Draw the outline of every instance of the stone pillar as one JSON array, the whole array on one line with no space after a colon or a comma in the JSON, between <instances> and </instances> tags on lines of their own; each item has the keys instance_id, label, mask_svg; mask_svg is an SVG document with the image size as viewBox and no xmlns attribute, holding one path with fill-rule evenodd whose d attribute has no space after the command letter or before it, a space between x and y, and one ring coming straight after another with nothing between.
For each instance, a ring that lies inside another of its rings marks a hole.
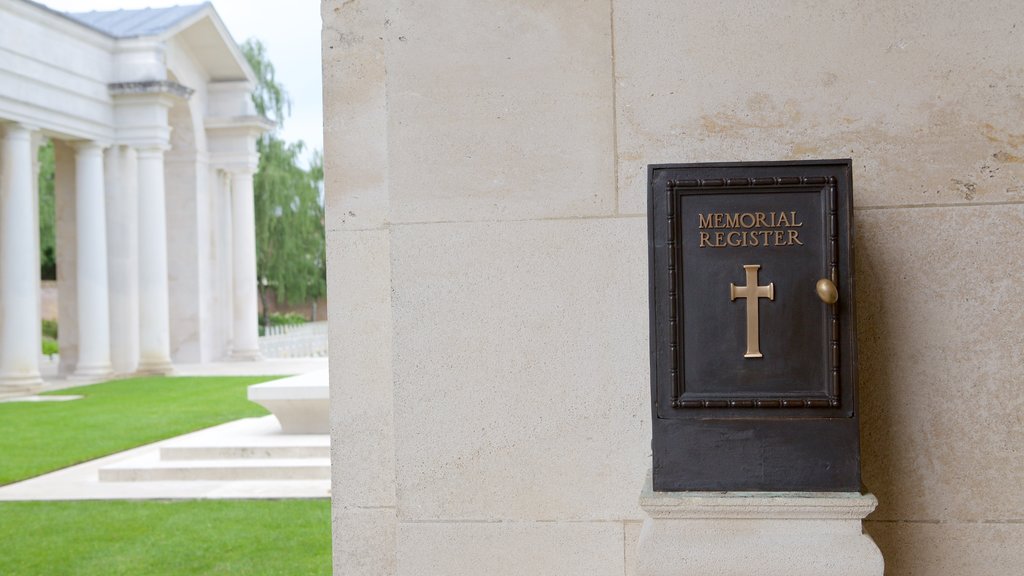
<instances>
[{"instance_id":1,"label":"stone pillar","mask_svg":"<svg viewBox=\"0 0 1024 576\"><path fill-rule=\"evenodd\" d=\"M38 265L39 244L37 230L38 215L33 194L33 148L30 129L22 125L10 124L6 126L0 153L0 192L2 196L3 218L0 228L0 301L4 310L0 322L0 394L11 392L18 393L30 391L40 385L39 360L41 353L41 332L39 302L39 285L40 271Z\"/></svg>"},{"instance_id":2,"label":"stone pillar","mask_svg":"<svg viewBox=\"0 0 1024 576\"><path fill-rule=\"evenodd\" d=\"M137 176L134 152L129 146L112 146L105 152L106 161L105 165L109 270L111 359L113 369L116 373L127 374L134 373L139 367L139 325L138 216L137 199L138 195Z\"/></svg>"},{"instance_id":3,"label":"stone pillar","mask_svg":"<svg viewBox=\"0 0 1024 576\"><path fill-rule=\"evenodd\" d=\"M648 515L642 527L637 545L635 573L640 576L739 575L786 576L882 576L884 564L880 551L871 538L862 531L862 521L878 504L872 494L833 492L653 492L649 475L639 503Z\"/></svg>"},{"instance_id":4,"label":"stone pillar","mask_svg":"<svg viewBox=\"0 0 1024 576\"><path fill-rule=\"evenodd\" d=\"M74 373L76 377L94 378L106 376L112 372L110 352L109 303L104 174L102 146L95 142L83 142L76 145L76 232L79 350L78 362Z\"/></svg>"},{"instance_id":5,"label":"stone pillar","mask_svg":"<svg viewBox=\"0 0 1024 576\"><path fill-rule=\"evenodd\" d=\"M137 150L137 164L139 188L138 202L139 226L139 256L140 354L139 371L151 373L166 373L171 370L170 349L167 245L167 227L164 170L164 149L158 146L142 147Z\"/></svg>"},{"instance_id":6,"label":"stone pillar","mask_svg":"<svg viewBox=\"0 0 1024 576\"><path fill-rule=\"evenodd\" d=\"M218 251L217 276L218 284L219 308L216 321L221 335L218 344L221 356L229 354L232 350L233 306L232 275L233 269L231 249L232 245L232 221L230 175L227 171L217 170L217 188L216 193L219 208L217 218L217 241Z\"/></svg>"},{"instance_id":7,"label":"stone pillar","mask_svg":"<svg viewBox=\"0 0 1024 576\"><path fill-rule=\"evenodd\" d=\"M232 245L233 311L234 315L233 330L232 358L243 360L252 360L259 359L258 334L257 274L256 265L253 172L239 171L231 174L232 211Z\"/></svg>"}]
</instances>

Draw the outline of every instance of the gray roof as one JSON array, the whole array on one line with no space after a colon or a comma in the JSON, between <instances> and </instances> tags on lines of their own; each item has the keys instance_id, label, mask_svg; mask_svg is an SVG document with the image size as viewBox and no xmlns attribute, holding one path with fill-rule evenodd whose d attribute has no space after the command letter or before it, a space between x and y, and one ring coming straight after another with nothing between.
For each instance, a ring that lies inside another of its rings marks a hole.
<instances>
[{"instance_id":1,"label":"gray roof","mask_svg":"<svg viewBox=\"0 0 1024 576\"><path fill-rule=\"evenodd\" d=\"M205 2L201 4L160 8L149 8L130 10L98 11L68 13L64 14L70 18L114 38L127 38L157 35L173 27L206 7L209 3Z\"/></svg>"}]
</instances>

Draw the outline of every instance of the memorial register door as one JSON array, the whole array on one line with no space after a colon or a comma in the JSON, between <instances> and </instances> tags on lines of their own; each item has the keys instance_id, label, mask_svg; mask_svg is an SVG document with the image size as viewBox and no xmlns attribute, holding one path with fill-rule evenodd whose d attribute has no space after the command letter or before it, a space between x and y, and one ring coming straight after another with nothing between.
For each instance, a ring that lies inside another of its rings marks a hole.
<instances>
[{"instance_id":1,"label":"memorial register door","mask_svg":"<svg viewBox=\"0 0 1024 576\"><path fill-rule=\"evenodd\" d=\"M652 405L654 421L654 488L662 490L859 490L859 449L856 406L851 223L852 202L849 160L779 163L657 165L649 168L649 231L651 271Z\"/></svg>"}]
</instances>

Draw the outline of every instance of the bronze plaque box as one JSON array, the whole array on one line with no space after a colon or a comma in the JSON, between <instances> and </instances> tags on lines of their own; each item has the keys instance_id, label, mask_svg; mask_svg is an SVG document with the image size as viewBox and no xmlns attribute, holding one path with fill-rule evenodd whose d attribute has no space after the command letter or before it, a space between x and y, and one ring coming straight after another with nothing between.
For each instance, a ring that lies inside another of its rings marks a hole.
<instances>
[{"instance_id":1,"label":"bronze plaque box","mask_svg":"<svg viewBox=\"0 0 1024 576\"><path fill-rule=\"evenodd\" d=\"M852 245L852 180L850 160L650 165L648 181L653 476L655 490L856 491L860 489Z\"/></svg>"}]
</instances>

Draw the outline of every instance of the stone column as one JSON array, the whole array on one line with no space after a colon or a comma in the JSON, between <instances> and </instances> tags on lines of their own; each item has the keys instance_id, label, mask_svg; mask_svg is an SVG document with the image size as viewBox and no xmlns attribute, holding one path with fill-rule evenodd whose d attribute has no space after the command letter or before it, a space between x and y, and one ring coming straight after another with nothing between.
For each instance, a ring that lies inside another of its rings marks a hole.
<instances>
[{"instance_id":1,"label":"stone column","mask_svg":"<svg viewBox=\"0 0 1024 576\"><path fill-rule=\"evenodd\" d=\"M76 227L77 271L79 350L78 362L74 373L76 377L94 378L106 376L112 372L110 351L109 304L104 174L102 146L95 142L83 142L76 145Z\"/></svg>"},{"instance_id":2,"label":"stone column","mask_svg":"<svg viewBox=\"0 0 1024 576\"><path fill-rule=\"evenodd\" d=\"M233 313L233 285L232 274L233 268L231 251L232 247L232 221L230 175L227 171L218 170L217 175L217 188L216 192L219 207L218 214L218 262L217 266L218 294L220 301L217 319L217 323L220 328L219 356L230 355L232 348Z\"/></svg>"},{"instance_id":3,"label":"stone column","mask_svg":"<svg viewBox=\"0 0 1024 576\"><path fill-rule=\"evenodd\" d=\"M231 174L232 209L232 230L233 310L234 314L233 331L232 357L236 359L251 360L259 359L258 334L257 274L256 265L253 172L239 171Z\"/></svg>"},{"instance_id":4,"label":"stone column","mask_svg":"<svg viewBox=\"0 0 1024 576\"><path fill-rule=\"evenodd\" d=\"M138 211L137 202L138 192L135 153L130 147L121 145L107 149L105 166L108 240L108 262L110 301L111 357L113 370L120 374L130 374L136 372L139 362L139 283L138 258Z\"/></svg>"},{"instance_id":5,"label":"stone column","mask_svg":"<svg viewBox=\"0 0 1024 576\"><path fill-rule=\"evenodd\" d=\"M139 237L140 364L139 371L151 373L168 373L171 369L170 357L167 234L164 168L164 148L157 146L137 148Z\"/></svg>"},{"instance_id":6,"label":"stone column","mask_svg":"<svg viewBox=\"0 0 1024 576\"><path fill-rule=\"evenodd\" d=\"M39 303L39 285L40 271L37 264L39 249L37 218L32 184L33 166L31 132L27 127L10 123L6 128L0 153L0 192L2 196L3 218L0 228L0 300L3 312L0 318L0 393L30 391L42 383L38 365L41 352L41 333Z\"/></svg>"}]
</instances>

